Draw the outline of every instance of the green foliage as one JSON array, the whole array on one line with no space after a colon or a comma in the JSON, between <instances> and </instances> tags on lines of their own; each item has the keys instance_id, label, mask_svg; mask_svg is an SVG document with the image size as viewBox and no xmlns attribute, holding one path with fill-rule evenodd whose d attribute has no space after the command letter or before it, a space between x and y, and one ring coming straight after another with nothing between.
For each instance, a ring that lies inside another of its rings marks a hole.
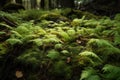
<instances>
[{"instance_id":1,"label":"green foliage","mask_svg":"<svg viewBox=\"0 0 120 80\"><path fill-rule=\"evenodd\" d=\"M47 57L49 57L51 59L59 59L60 57L60 53L57 51L53 49L53 50L48 51Z\"/></svg>"},{"instance_id":2,"label":"green foliage","mask_svg":"<svg viewBox=\"0 0 120 80\"><path fill-rule=\"evenodd\" d=\"M120 67L108 64L106 64L103 68L103 73L104 75L103 76L108 80L119 80L120 76Z\"/></svg>"},{"instance_id":3,"label":"green foliage","mask_svg":"<svg viewBox=\"0 0 120 80\"><path fill-rule=\"evenodd\" d=\"M115 20L120 21L120 14L116 14L114 18Z\"/></svg>"},{"instance_id":4,"label":"green foliage","mask_svg":"<svg viewBox=\"0 0 120 80\"><path fill-rule=\"evenodd\" d=\"M80 80L101 80L98 74L97 75L97 71L90 67L91 68L86 68L86 69L82 71Z\"/></svg>"},{"instance_id":5,"label":"green foliage","mask_svg":"<svg viewBox=\"0 0 120 80\"><path fill-rule=\"evenodd\" d=\"M79 54L82 56L85 56L98 59L100 61L102 61L95 53L87 51L85 51Z\"/></svg>"},{"instance_id":6,"label":"green foliage","mask_svg":"<svg viewBox=\"0 0 120 80\"><path fill-rule=\"evenodd\" d=\"M24 53L23 54L21 54L21 56L17 57L17 60L25 64L25 65L28 65L28 64L32 65L31 67L33 66L33 67L38 66L40 62L42 56L41 56L41 51L40 52L38 48L28 49L28 50L24 51ZM33 65L33 64L35 64Z\"/></svg>"},{"instance_id":7,"label":"green foliage","mask_svg":"<svg viewBox=\"0 0 120 80\"><path fill-rule=\"evenodd\" d=\"M58 77L64 77L64 79L70 79L71 77L71 67L67 65L64 61L59 61L55 63L53 64L55 64L52 69L52 72L51 72L53 76Z\"/></svg>"},{"instance_id":8,"label":"green foliage","mask_svg":"<svg viewBox=\"0 0 120 80\"><path fill-rule=\"evenodd\" d=\"M41 16L42 15L49 12L50 11L38 10L29 10L23 11L25 10L21 10L19 11L20 15L17 16L23 19L24 20L28 20L26 21L32 20L36 20L40 18Z\"/></svg>"},{"instance_id":9,"label":"green foliage","mask_svg":"<svg viewBox=\"0 0 120 80\"><path fill-rule=\"evenodd\" d=\"M1 44L0 45L0 56L7 53L7 45L6 47L4 43L3 43Z\"/></svg>"},{"instance_id":10,"label":"green foliage","mask_svg":"<svg viewBox=\"0 0 120 80\"><path fill-rule=\"evenodd\" d=\"M4 16L10 16L12 19L11 15L18 18L12 20L19 24L18 25L17 27L11 27L6 24L7 23L1 22L0 25L0 40L1 38L0 45L0 62L2 66L6 65L10 65L12 68L16 68L9 71L7 72L13 73L8 75L12 75L19 67L22 71L23 69L23 74L28 76L25 76L25 79L46 80L57 80L55 79L62 80L71 80L69 79L76 80L119 80L120 78L119 62L120 58L120 25L119 21L115 18L116 19L112 20L109 18L103 18L99 19L87 17L86 12L85 16L78 14L77 13L77 17L79 15L82 17L75 18L72 20L67 20L69 19L65 17L68 16L70 17L71 10L67 9L66 8L66 12L58 9L54 10L48 11L39 10L29 10L21 11L18 13L14 13L10 14L8 13L4 13ZM73 11L74 13L72 14L76 15L77 12ZM12 76L10 80L14 80ZM6 66L7 69L10 66ZM5 75L5 77L7 77L8 78L9 77ZM3 73L1 72L0 72L1 75ZM6 60L1 60L4 59Z\"/></svg>"},{"instance_id":11,"label":"green foliage","mask_svg":"<svg viewBox=\"0 0 120 80\"><path fill-rule=\"evenodd\" d=\"M88 48L89 49L96 53L97 54L103 56L101 58L105 60L106 59L110 56L108 55L114 55L112 54L116 55L115 54L119 55L120 53L120 49L119 49L115 47L109 42L105 40L101 39L90 39L87 44Z\"/></svg>"},{"instance_id":12,"label":"green foliage","mask_svg":"<svg viewBox=\"0 0 120 80\"><path fill-rule=\"evenodd\" d=\"M13 38L9 39L6 41L6 42L12 45L18 44L22 44L23 42L21 40Z\"/></svg>"}]
</instances>

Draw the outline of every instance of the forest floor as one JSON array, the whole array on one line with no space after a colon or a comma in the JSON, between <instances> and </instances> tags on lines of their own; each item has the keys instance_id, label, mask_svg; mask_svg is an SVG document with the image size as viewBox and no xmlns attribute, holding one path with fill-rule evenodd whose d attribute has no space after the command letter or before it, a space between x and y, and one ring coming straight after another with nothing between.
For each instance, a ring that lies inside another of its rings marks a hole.
<instances>
[{"instance_id":1,"label":"forest floor","mask_svg":"<svg viewBox=\"0 0 120 80\"><path fill-rule=\"evenodd\" d=\"M114 18L110 19L109 17L103 16L97 16L87 12L77 11L79 10L63 9L56 9L54 10L49 11L41 10L22 10L16 13L9 13L0 11L0 80L57 80L112 80L120 80L120 25L120 14L116 14Z\"/></svg>"}]
</instances>

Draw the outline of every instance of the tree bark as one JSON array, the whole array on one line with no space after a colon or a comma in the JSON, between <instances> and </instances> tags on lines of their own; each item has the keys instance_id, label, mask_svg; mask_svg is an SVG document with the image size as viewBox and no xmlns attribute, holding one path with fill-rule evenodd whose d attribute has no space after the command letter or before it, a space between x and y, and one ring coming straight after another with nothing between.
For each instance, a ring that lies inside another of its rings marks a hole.
<instances>
[{"instance_id":1,"label":"tree bark","mask_svg":"<svg viewBox=\"0 0 120 80\"><path fill-rule=\"evenodd\" d=\"M74 8L75 4L74 6L74 0L59 0L60 6L63 8Z\"/></svg>"}]
</instances>

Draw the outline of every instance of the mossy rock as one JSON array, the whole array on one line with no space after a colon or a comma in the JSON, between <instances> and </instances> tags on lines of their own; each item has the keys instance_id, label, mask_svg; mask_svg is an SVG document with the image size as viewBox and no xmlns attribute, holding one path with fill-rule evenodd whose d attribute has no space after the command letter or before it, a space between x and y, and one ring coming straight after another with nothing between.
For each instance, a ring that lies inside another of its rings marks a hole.
<instances>
[{"instance_id":1,"label":"mossy rock","mask_svg":"<svg viewBox=\"0 0 120 80\"><path fill-rule=\"evenodd\" d=\"M22 9L24 10L25 9L21 4L13 3L9 3L5 5L2 9L3 11L8 12L17 12Z\"/></svg>"}]
</instances>

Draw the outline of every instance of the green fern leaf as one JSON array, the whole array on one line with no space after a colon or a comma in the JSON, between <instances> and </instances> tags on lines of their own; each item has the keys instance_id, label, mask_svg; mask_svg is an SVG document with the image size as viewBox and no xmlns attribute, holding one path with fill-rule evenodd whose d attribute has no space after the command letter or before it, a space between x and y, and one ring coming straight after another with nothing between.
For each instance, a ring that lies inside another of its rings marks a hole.
<instances>
[{"instance_id":1,"label":"green fern leaf","mask_svg":"<svg viewBox=\"0 0 120 80\"><path fill-rule=\"evenodd\" d=\"M0 35L5 35L6 33L7 32L1 31L0 30Z\"/></svg>"},{"instance_id":2,"label":"green fern leaf","mask_svg":"<svg viewBox=\"0 0 120 80\"><path fill-rule=\"evenodd\" d=\"M0 55L5 54L6 54L7 50L7 46L6 48L3 44L0 44Z\"/></svg>"},{"instance_id":3,"label":"green fern leaf","mask_svg":"<svg viewBox=\"0 0 120 80\"><path fill-rule=\"evenodd\" d=\"M96 70L95 70L92 68L86 68L86 69L82 71L81 77L80 80L100 80L100 78L97 74Z\"/></svg>"},{"instance_id":4,"label":"green fern leaf","mask_svg":"<svg viewBox=\"0 0 120 80\"><path fill-rule=\"evenodd\" d=\"M67 32L66 32L62 30L61 29L58 33L58 35L60 35L64 41L68 41L71 40L71 39Z\"/></svg>"},{"instance_id":5,"label":"green fern leaf","mask_svg":"<svg viewBox=\"0 0 120 80\"><path fill-rule=\"evenodd\" d=\"M33 47L35 48L27 49L24 53L23 51L23 55L22 53L18 58L17 56L17 60L25 64L25 65L29 64L33 65L30 67L37 66L39 64L41 59L40 60L41 56L40 51L37 47Z\"/></svg>"},{"instance_id":6,"label":"green fern leaf","mask_svg":"<svg viewBox=\"0 0 120 80\"><path fill-rule=\"evenodd\" d=\"M115 66L108 64L107 64L102 68L104 69L102 69L104 73L104 77L110 80L117 80L120 76L120 67Z\"/></svg>"},{"instance_id":7,"label":"green fern leaf","mask_svg":"<svg viewBox=\"0 0 120 80\"><path fill-rule=\"evenodd\" d=\"M26 35L28 35L30 33L29 28L28 30L25 26L21 25L22 26L18 26L15 30L16 31L23 36Z\"/></svg>"},{"instance_id":8,"label":"green fern leaf","mask_svg":"<svg viewBox=\"0 0 120 80\"><path fill-rule=\"evenodd\" d=\"M22 38L22 35L20 34L16 31L11 31L12 35L10 36L13 38Z\"/></svg>"},{"instance_id":9,"label":"green fern leaf","mask_svg":"<svg viewBox=\"0 0 120 80\"><path fill-rule=\"evenodd\" d=\"M53 49L49 51L48 52L47 57L51 58L52 59L59 59L60 55L59 52Z\"/></svg>"},{"instance_id":10,"label":"green fern leaf","mask_svg":"<svg viewBox=\"0 0 120 80\"><path fill-rule=\"evenodd\" d=\"M98 60L102 62L102 61L99 56L92 52L88 51L85 51L78 54L81 56L85 56L98 59Z\"/></svg>"},{"instance_id":11,"label":"green fern leaf","mask_svg":"<svg viewBox=\"0 0 120 80\"><path fill-rule=\"evenodd\" d=\"M115 45L119 45L120 43L120 34L117 32L114 36L114 43Z\"/></svg>"},{"instance_id":12,"label":"green fern leaf","mask_svg":"<svg viewBox=\"0 0 120 80\"><path fill-rule=\"evenodd\" d=\"M101 78L97 75L93 75L91 76L87 79L85 80L101 80Z\"/></svg>"},{"instance_id":13,"label":"green fern leaf","mask_svg":"<svg viewBox=\"0 0 120 80\"><path fill-rule=\"evenodd\" d=\"M22 44L23 42L19 39L12 38L8 39L5 41L12 45L18 44Z\"/></svg>"},{"instance_id":14,"label":"green fern leaf","mask_svg":"<svg viewBox=\"0 0 120 80\"><path fill-rule=\"evenodd\" d=\"M42 39L41 39L37 38L39 39L30 40L30 42L32 42L36 44L38 46L44 45L43 44Z\"/></svg>"},{"instance_id":15,"label":"green fern leaf","mask_svg":"<svg viewBox=\"0 0 120 80\"><path fill-rule=\"evenodd\" d=\"M106 55L113 54L120 53L120 50L119 49L115 47L107 41L102 39L90 39L87 44L87 47L91 49L93 49L91 50L97 53L104 53L101 55Z\"/></svg>"}]
</instances>

